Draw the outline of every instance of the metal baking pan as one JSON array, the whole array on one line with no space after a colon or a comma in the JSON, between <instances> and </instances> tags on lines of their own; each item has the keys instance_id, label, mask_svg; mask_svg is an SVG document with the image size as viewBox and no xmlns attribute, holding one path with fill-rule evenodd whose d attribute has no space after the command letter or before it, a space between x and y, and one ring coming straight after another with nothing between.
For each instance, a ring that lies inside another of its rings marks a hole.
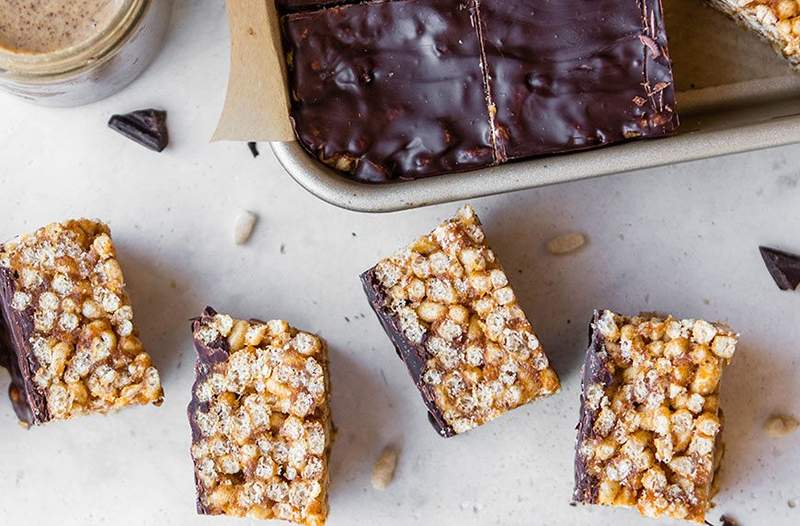
<instances>
[{"instance_id":1,"label":"metal baking pan","mask_svg":"<svg viewBox=\"0 0 800 526\"><path fill-rule=\"evenodd\" d=\"M788 66L771 48L721 14L695 0L668 0L665 4L666 17L678 91L677 102L682 124L677 135L663 139L639 141L583 152L533 159L476 171L438 176L417 181L372 185L352 181L328 168L311 156L296 142L270 144L277 159L298 183L320 199L343 208L365 212L387 212L535 187L586 178L800 142L800 74L793 73Z\"/></svg>"}]
</instances>

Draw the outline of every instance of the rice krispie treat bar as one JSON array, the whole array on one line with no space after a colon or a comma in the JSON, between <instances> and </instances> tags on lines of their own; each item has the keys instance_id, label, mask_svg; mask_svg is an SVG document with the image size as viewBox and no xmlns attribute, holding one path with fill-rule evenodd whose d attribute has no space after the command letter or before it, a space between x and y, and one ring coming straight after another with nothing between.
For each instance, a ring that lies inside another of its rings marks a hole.
<instances>
[{"instance_id":1,"label":"rice krispie treat bar","mask_svg":"<svg viewBox=\"0 0 800 526\"><path fill-rule=\"evenodd\" d=\"M0 363L10 370L12 381L9 391L15 412L24 425L41 424L54 419L67 419L87 413L105 413L132 404L160 404L163 398L159 374L139 340L130 302L125 290L125 281L107 225L83 219L51 224L0 246L0 324L6 325L0 332Z\"/></svg>"},{"instance_id":2,"label":"rice krispie treat bar","mask_svg":"<svg viewBox=\"0 0 800 526\"><path fill-rule=\"evenodd\" d=\"M722 416L719 401L719 389L722 372L734 354L738 336L726 327L701 320L682 320L645 316L629 318L606 310L596 311L590 328L590 344L584 366L575 468L575 502L637 508L643 515L654 517L663 516L703 523L712 497L712 485L723 451L721 440Z\"/></svg>"},{"instance_id":3,"label":"rice krispie treat bar","mask_svg":"<svg viewBox=\"0 0 800 526\"><path fill-rule=\"evenodd\" d=\"M328 460L333 430L329 407L329 385L326 347L319 337L292 328L284 321L236 320L207 307L202 316L191 323L197 353L196 378L188 411L192 434L191 454L194 461L198 512L202 514L220 514L261 519L282 519L306 526L323 526L327 515Z\"/></svg>"},{"instance_id":4,"label":"rice krispie treat bar","mask_svg":"<svg viewBox=\"0 0 800 526\"><path fill-rule=\"evenodd\" d=\"M711 5L732 17L743 26L753 31L770 44L775 50L788 59L793 68L800 69L800 1L796 0L707 0Z\"/></svg>"},{"instance_id":5,"label":"rice krispie treat bar","mask_svg":"<svg viewBox=\"0 0 800 526\"><path fill-rule=\"evenodd\" d=\"M360 277L369 302L406 366L428 409L431 423L442 436L448 437L468 431L534 399L557 392L560 384L525 314L517 303L516 296L496 256L488 246L478 218L471 207L465 206L453 217L393 256L384 259Z\"/></svg>"}]
</instances>

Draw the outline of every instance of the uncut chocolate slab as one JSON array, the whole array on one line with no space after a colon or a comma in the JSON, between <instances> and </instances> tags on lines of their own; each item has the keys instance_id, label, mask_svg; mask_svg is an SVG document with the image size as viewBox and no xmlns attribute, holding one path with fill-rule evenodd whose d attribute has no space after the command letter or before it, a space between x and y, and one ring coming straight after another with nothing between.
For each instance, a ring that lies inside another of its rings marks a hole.
<instances>
[{"instance_id":1,"label":"uncut chocolate slab","mask_svg":"<svg viewBox=\"0 0 800 526\"><path fill-rule=\"evenodd\" d=\"M399 0L346 6L288 15L283 20L295 132L301 144L316 158L360 181L377 182L418 178L484 167L495 163L490 123L483 84L480 49L474 3L455 0Z\"/></svg>"},{"instance_id":2,"label":"uncut chocolate slab","mask_svg":"<svg viewBox=\"0 0 800 526\"><path fill-rule=\"evenodd\" d=\"M660 0L572 0L550 1L518 0L479 0L479 12L489 94L493 105L497 156L500 161L596 147L639 137L658 137L671 133L678 125L674 96L674 87Z\"/></svg>"}]
</instances>

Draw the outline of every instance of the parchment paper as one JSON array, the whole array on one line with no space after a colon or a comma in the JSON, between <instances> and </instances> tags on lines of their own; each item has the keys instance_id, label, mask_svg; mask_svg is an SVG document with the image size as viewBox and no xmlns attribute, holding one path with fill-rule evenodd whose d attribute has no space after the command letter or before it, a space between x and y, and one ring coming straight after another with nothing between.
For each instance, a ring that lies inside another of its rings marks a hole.
<instances>
[{"instance_id":1,"label":"parchment paper","mask_svg":"<svg viewBox=\"0 0 800 526\"><path fill-rule=\"evenodd\" d=\"M224 108L212 140L255 141L292 141L294 136L289 116L289 100L278 16L274 0L226 0L231 38L231 60L229 81Z\"/></svg>"}]
</instances>

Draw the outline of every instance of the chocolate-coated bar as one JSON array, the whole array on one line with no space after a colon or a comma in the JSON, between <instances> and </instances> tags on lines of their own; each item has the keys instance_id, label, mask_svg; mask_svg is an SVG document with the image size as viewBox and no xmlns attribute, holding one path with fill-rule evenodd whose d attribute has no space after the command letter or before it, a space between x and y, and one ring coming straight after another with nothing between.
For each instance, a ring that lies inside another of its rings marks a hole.
<instances>
[{"instance_id":1,"label":"chocolate-coated bar","mask_svg":"<svg viewBox=\"0 0 800 526\"><path fill-rule=\"evenodd\" d=\"M360 277L369 302L408 370L428 409L430 422L441 435L447 437L468 431L534 399L557 392L560 384L530 324L521 308L496 256L486 244L484 234L474 210L466 205L458 214L392 257L386 258Z\"/></svg>"},{"instance_id":2,"label":"chocolate-coated bar","mask_svg":"<svg viewBox=\"0 0 800 526\"><path fill-rule=\"evenodd\" d=\"M163 396L159 375L137 336L138 332L133 322L133 313L108 227L102 223L85 220L51 224L0 246L0 326L0 364L8 368L12 379L9 394L17 416L23 424L40 424L55 419L67 419L86 413L103 413L133 404L161 403Z\"/></svg>"},{"instance_id":3,"label":"chocolate-coated bar","mask_svg":"<svg viewBox=\"0 0 800 526\"><path fill-rule=\"evenodd\" d=\"M261 519L282 519L306 526L323 526L327 515L328 462L332 433L329 405L329 386L326 348L324 342L316 336L292 328L284 321L234 320L207 307L201 317L193 320L192 330L197 359L195 368L196 376L188 412L192 433L192 457L194 461L198 512L202 514L220 514Z\"/></svg>"},{"instance_id":4,"label":"chocolate-coated bar","mask_svg":"<svg viewBox=\"0 0 800 526\"><path fill-rule=\"evenodd\" d=\"M378 182L422 177L489 166L495 162L480 59L480 45L474 8L452 0L399 0L390 2L367 3L288 15L284 20L294 126L301 144L323 162L361 181Z\"/></svg>"},{"instance_id":5,"label":"chocolate-coated bar","mask_svg":"<svg viewBox=\"0 0 800 526\"><path fill-rule=\"evenodd\" d=\"M479 7L489 94L492 101L497 152L499 161L595 147L639 137L656 137L671 133L678 125L674 99L674 87L660 0L563 0L554 2L537 0L480 0Z\"/></svg>"},{"instance_id":6,"label":"chocolate-coated bar","mask_svg":"<svg viewBox=\"0 0 800 526\"><path fill-rule=\"evenodd\" d=\"M606 310L595 312L590 328L590 341L583 372L580 416L576 448L574 501L582 503L636 508L645 516L684 519L703 524L712 499L712 484L722 456L722 413L719 402L719 389L722 372L733 356L739 336L724 326L700 320L666 318L643 315L630 318Z\"/></svg>"},{"instance_id":7,"label":"chocolate-coated bar","mask_svg":"<svg viewBox=\"0 0 800 526\"><path fill-rule=\"evenodd\" d=\"M294 127L300 143L316 158L359 181L376 182L411 179L490 166L515 159L591 148L637 138L659 137L672 133L678 125L674 85L660 0L563 0L557 3L538 0L397 0L360 3L289 14L283 19Z\"/></svg>"}]
</instances>

